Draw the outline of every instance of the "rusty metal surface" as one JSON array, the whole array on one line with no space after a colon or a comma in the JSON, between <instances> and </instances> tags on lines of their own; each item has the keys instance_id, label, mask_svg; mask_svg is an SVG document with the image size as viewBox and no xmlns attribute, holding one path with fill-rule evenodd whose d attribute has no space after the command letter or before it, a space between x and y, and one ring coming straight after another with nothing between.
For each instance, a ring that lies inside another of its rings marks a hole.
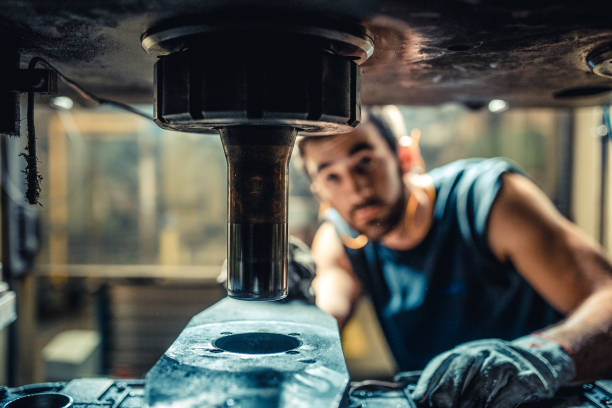
<instances>
[{"instance_id":1,"label":"rusty metal surface","mask_svg":"<svg viewBox=\"0 0 612 408\"><path fill-rule=\"evenodd\" d=\"M412 105L437 104L451 100L476 106L494 98L506 99L513 106L556 106L594 104L611 100L612 81L593 74L587 64L586 57L590 51L612 40L612 30L606 16L610 15L611 4L597 1L578 2L563 2L445 1L432 6L410 7L398 2L384 2L381 16L367 24L377 40L374 56L364 65L363 98L367 103L399 103ZM580 90L591 91L594 95L574 98L562 96L580 94Z\"/></svg>"},{"instance_id":2,"label":"rusty metal surface","mask_svg":"<svg viewBox=\"0 0 612 408\"><path fill-rule=\"evenodd\" d=\"M586 61L588 54L594 49L612 41L612 28L609 22L610 1L506 1L494 0L434 1L430 2L373 0L327 2L320 0L294 2L241 0L200 2L195 0L160 0L145 2L132 0L86 1L66 0L59 4L42 0L6 0L0 12L0 31L9 45L16 44L23 52L23 63L31 56L41 55L92 90L106 96L120 97L127 101L152 102L154 57L146 54L140 43L142 33L161 21L186 15L207 14L221 10L237 16L260 9L277 16L287 12L309 14L315 21L317 15L334 16L353 21L362 21L374 35L375 53L364 66L362 101L367 104L392 103L424 105L455 101L477 106L493 98L504 98L513 106L572 106L597 104L610 101L611 80L592 73Z\"/></svg>"}]
</instances>

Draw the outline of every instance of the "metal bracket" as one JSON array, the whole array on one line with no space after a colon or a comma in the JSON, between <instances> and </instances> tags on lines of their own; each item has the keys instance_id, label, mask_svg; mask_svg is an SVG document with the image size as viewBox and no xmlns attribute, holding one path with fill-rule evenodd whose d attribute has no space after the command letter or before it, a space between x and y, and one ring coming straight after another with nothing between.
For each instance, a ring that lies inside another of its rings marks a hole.
<instances>
[{"instance_id":1,"label":"metal bracket","mask_svg":"<svg viewBox=\"0 0 612 408\"><path fill-rule=\"evenodd\" d=\"M53 71L45 69L36 69L32 70L26 69L20 69L15 71L9 72L0 85L0 91L17 92L33 92L47 94L53 94L57 93L57 74Z\"/></svg>"}]
</instances>

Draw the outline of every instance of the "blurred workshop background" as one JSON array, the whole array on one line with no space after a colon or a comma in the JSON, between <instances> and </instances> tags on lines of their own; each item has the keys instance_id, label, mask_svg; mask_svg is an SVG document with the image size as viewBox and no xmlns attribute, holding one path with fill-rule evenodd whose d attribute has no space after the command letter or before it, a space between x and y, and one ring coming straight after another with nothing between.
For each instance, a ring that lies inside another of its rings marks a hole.
<instances>
[{"instance_id":1,"label":"blurred workshop background","mask_svg":"<svg viewBox=\"0 0 612 408\"><path fill-rule=\"evenodd\" d=\"M40 251L16 290L20 314L16 324L19 349L7 350L7 330L2 331L0 342L0 384L7 384L6 367L17 361L15 383L23 384L95 376L142 377L171 343L191 317L225 295L216 280L226 253L226 166L219 136L168 132L139 117L107 109L72 108L72 100L60 99L36 110L39 162L43 178L38 226L30 231L40 238ZM428 169L462 158L504 156L516 161L536 182L564 214L579 224L587 233L610 249L612 230L606 227L608 204L608 144L600 107L571 110L539 109L507 109L502 100L475 111L457 104L426 108L398 107L406 123L405 135L420 136L421 149ZM384 378L394 373L394 364L379 330L371 307L366 299L343 332L343 346L352 378ZM289 210L290 233L309 243L317 226L317 204L299 167L292 159ZM24 202L13 190L11 201Z\"/></svg>"}]
</instances>

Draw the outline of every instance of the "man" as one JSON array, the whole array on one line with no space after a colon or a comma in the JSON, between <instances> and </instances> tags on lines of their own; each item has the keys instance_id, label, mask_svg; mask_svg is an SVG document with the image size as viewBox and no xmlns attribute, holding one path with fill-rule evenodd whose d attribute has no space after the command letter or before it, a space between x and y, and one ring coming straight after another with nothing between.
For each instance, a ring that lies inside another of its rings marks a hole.
<instances>
[{"instance_id":1,"label":"man","mask_svg":"<svg viewBox=\"0 0 612 408\"><path fill-rule=\"evenodd\" d=\"M315 197L332 210L313 238L312 253L318 270L313 284L317 305L334 316L341 326L350 315L357 299L364 291L370 295L391 349L401 370L425 369L412 396L420 406L443 407L514 407L523 402L551 397L559 387L573 381L589 380L612 373L612 267L600 248L560 214L538 188L509 162L498 159L458 161L426 174L402 170L402 164L419 162L416 145L400 162L392 130L383 116L372 112L362 125L349 134L301 139L299 149ZM566 319L548 328L564 314Z\"/></svg>"}]
</instances>

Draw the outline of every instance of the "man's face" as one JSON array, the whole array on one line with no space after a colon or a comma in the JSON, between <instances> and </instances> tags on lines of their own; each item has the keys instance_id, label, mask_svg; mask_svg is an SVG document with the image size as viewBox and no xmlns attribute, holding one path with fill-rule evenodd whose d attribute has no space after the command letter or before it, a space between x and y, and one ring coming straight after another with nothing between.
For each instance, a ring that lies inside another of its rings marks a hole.
<instances>
[{"instance_id":1,"label":"man's face","mask_svg":"<svg viewBox=\"0 0 612 408\"><path fill-rule=\"evenodd\" d=\"M367 123L348 134L312 140L305 144L304 153L305 166L312 179L312 190L319 199L335 208L351 227L371 239L378 240L397 225L403 213L405 196L398 160L389 147L372 124Z\"/></svg>"}]
</instances>

